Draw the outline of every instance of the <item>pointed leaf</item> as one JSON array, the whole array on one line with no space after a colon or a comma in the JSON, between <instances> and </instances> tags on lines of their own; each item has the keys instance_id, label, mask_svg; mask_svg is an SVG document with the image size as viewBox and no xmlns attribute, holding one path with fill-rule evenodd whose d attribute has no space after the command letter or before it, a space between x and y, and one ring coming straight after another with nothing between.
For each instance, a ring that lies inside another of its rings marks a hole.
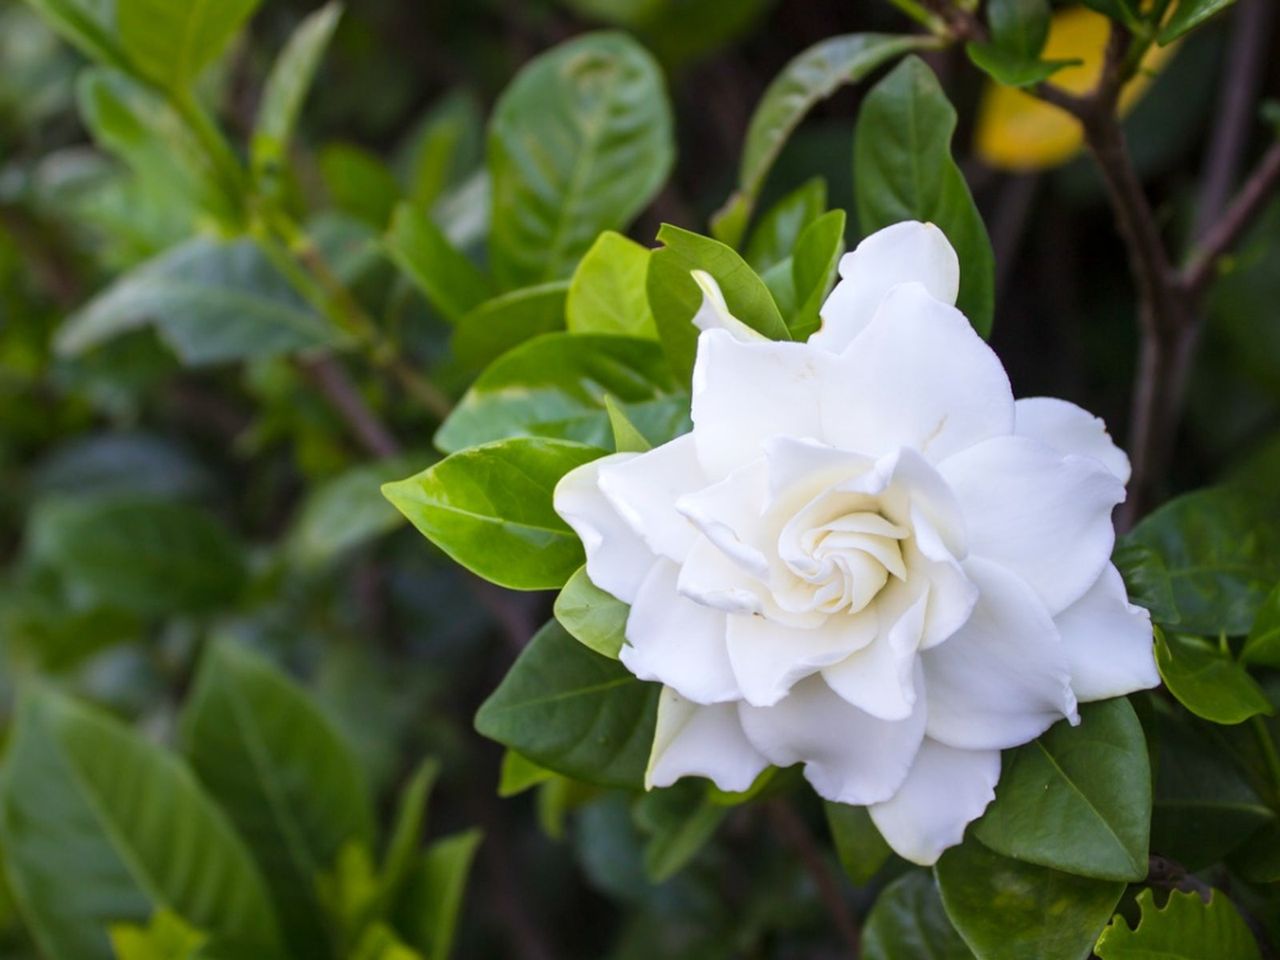
<instances>
[{"instance_id":1,"label":"pointed leaf","mask_svg":"<svg viewBox=\"0 0 1280 960\"><path fill-rule=\"evenodd\" d=\"M251 16L262 0L115 0L116 14L121 42L133 67L145 78L166 90L181 91L190 86L203 69L220 56L242 24Z\"/></svg>"},{"instance_id":2,"label":"pointed leaf","mask_svg":"<svg viewBox=\"0 0 1280 960\"><path fill-rule=\"evenodd\" d=\"M572 576L561 591L555 602L554 612L556 619L570 635L597 653L616 660L625 641L625 626L631 607L594 585L587 576L585 567L581 567Z\"/></svg>"},{"instance_id":3,"label":"pointed leaf","mask_svg":"<svg viewBox=\"0 0 1280 960\"><path fill-rule=\"evenodd\" d=\"M407 201L396 208L385 242L391 258L419 289L435 309L448 321L456 324L468 313L490 298L494 292L489 279L465 256L453 246L443 232L427 214Z\"/></svg>"},{"instance_id":4,"label":"pointed leaf","mask_svg":"<svg viewBox=\"0 0 1280 960\"><path fill-rule=\"evenodd\" d=\"M864 959L871 960L973 960L973 955L952 925L943 908L935 882L927 873L913 871L897 879L880 893L868 918L863 937Z\"/></svg>"}]
</instances>

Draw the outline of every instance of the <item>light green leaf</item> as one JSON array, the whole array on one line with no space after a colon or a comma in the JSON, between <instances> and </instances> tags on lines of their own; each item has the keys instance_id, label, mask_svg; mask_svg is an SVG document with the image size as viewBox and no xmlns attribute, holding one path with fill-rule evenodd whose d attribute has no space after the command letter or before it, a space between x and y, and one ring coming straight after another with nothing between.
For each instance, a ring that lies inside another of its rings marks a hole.
<instances>
[{"instance_id":1,"label":"light green leaf","mask_svg":"<svg viewBox=\"0 0 1280 960\"><path fill-rule=\"evenodd\" d=\"M394 903L411 873L424 834L428 800L440 772L440 763L432 757L420 763L413 776L401 792L384 858L379 887L379 897L388 906Z\"/></svg>"},{"instance_id":2,"label":"light green leaf","mask_svg":"<svg viewBox=\"0 0 1280 960\"><path fill-rule=\"evenodd\" d=\"M961 273L957 305L983 337L990 333L994 307L994 258L986 229L961 172L950 153L957 116L931 69L914 55L904 61L871 90L861 108L855 131L854 164L858 224L865 235L902 220L930 221L942 229L960 257Z\"/></svg>"},{"instance_id":3,"label":"light green leaf","mask_svg":"<svg viewBox=\"0 0 1280 960\"><path fill-rule=\"evenodd\" d=\"M168 909L162 908L153 915L146 927L134 924L113 924L108 928L113 951L118 960L199 960L201 947L207 942L208 936L193 928Z\"/></svg>"},{"instance_id":4,"label":"light green leaf","mask_svg":"<svg viewBox=\"0 0 1280 960\"><path fill-rule=\"evenodd\" d=\"M869 882L887 861L892 852L871 820L866 808L824 801L824 809L828 826L837 855L846 874L855 885L862 886Z\"/></svg>"},{"instance_id":5,"label":"light green leaf","mask_svg":"<svg viewBox=\"0 0 1280 960\"><path fill-rule=\"evenodd\" d=\"M162 907L210 936L210 946L232 956L279 957L278 935L265 886L241 840L182 763L119 722L45 687L28 690L21 699L0 782L0 824L7 871L16 899L42 952L52 960L108 960L112 955L105 922L144 924Z\"/></svg>"},{"instance_id":6,"label":"light green leaf","mask_svg":"<svg viewBox=\"0 0 1280 960\"><path fill-rule=\"evenodd\" d=\"M659 685L640 682L618 662L586 649L553 620L539 631L476 716L476 729L483 735L516 750L540 766L587 783L637 789L642 787L653 737Z\"/></svg>"},{"instance_id":7,"label":"light green leaf","mask_svg":"<svg viewBox=\"0 0 1280 960\"><path fill-rule=\"evenodd\" d=\"M1241 665L1234 660L1229 651L1210 641L1181 634L1156 630L1156 662L1162 679L1171 693L1194 714L1216 723L1229 725L1240 723L1253 716L1272 713L1273 709L1262 691Z\"/></svg>"},{"instance_id":8,"label":"light green leaf","mask_svg":"<svg viewBox=\"0 0 1280 960\"><path fill-rule=\"evenodd\" d=\"M953 927L944 910L934 880L926 873L913 871L898 878L879 894L867 920L863 936L863 953L865 960L973 960L973 955Z\"/></svg>"},{"instance_id":9,"label":"light green leaf","mask_svg":"<svg viewBox=\"0 0 1280 960\"><path fill-rule=\"evenodd\" d=\"M219 57L240 27L254 12L262 0L115 0L116 15L121 43L132 65L142 76L164 89L176 92L185 91L206 66Z\"/></svg>"},{"instance_id":10,"label":"light green leaf","mask_svg":"<svg viewBox=\"0 0 1280 960\"><path fill-rule=\"evenodd\" d=\"M568 633L595 652L616 660L625 641L625 628L630 609L628 605L595 586L583 567L577 570L565 585L556 599L554 611L555 617Z\"/></svg>"},{"instance_id":11,"label":"light green leaf","mask_svg":"<svg viewBox=\"0 0 1280 960\"><path fill-rule=\"evenodd\" d=\"M620 336L553 333L528 341L500 357L483 372L434 437L437 447L448 452L512 436L546 436L574 440L605 448L611 446L612 431L605 398L612 397L646 436L661 440L686 418L688 398L678 392L660 347L652 341Z\"/></svg>"},{"instance_id":12,"label":"light green leaf","mask_svg":"<svg viewBox=\"0 0 1280 960\"><path fill-rule=\"evenodd\" d=\"M325 914L316 895L315 878L333 868L341 848L348 843L371 844L373 836L373 815L362 774L341 737L301 688L260 657L225 642L209 649L202 661L193 691L182 713L182 731L185 752L198 777L237 827L266 878L287 940L307 956L323 956L330 952Z\"/></svg>"},{"instance_id":13,"label":"light green leaf","mask_svg":"<svg viewBox=\"0 0 1280 960\"><path fill-rule=\"evenodd\" d=\"M474 829L451 835L433 843L421 858L415 871L410 875L396 912L399 927L425 960L449 960L472 863L483 838L480 831Z\"/></svg>"},{"instance_id":14,"label":"light green leaf","mask_svg":"<svg viewBox=\"0 0 1280 960\"><path fill-rule=\"evenodd\" d=\"M1139 881L1147 875L1151 803L1151 775L1142 727L1127 700L1118 698L1083 706L1078 727L1061 720L1035 741L1005 753L996 796L972 834L994 852L1072 873L1104 879Z\"/></svg>"},{"instance_id":15,"label":"light green leaf","mask_svg":"<svg viewBox=\"0 0 1280 960\"><path fill-rule=\"evenodd\" d=\"M789 326L795 339L804 340L821 325L819 311L836 280L838 263L844 251L844 237L846 217L844 210L833 210L821 216L803 231L797 241L792 259L792 281L797 301L796 313L789 319Z\"/></svg>"},{"instance_id":16,"label":"light green leaf","mask_svg":"<svg viewBox=\"0 0 1280 960\"><path fill-rule=\"evenodd\" d=\"M1125 883L1086 878L1003 857L971 838L944 853L934 869L946 913L965 942L980 960L1085 960L1125 889Z\"/></svg>"},{"instance_id":17,"label":"light green leaf","mask_svg":"<svg viewBox=\"0 0 1280 960\"><path fill-rule=\"evenodd\" d=\"M116 32L114 18L114 4L109 0L27 0L28 4L37 11L54 30L93 61L122 71L128 69L128 62Z\"/></svg>"},{"instance_id":18,"label":"light green leaf","mask_svg":"<svg viewBox=\"0 0 1280 960\"><path fill-rule=\"evenodd\" d=\"M604 454L601 449L567 441L536 438L515 438L471 448L454 454L418 475L383 486L384 495L430 540L465 568L499 585L522 590L555 589L561 587L584 560L579 538L555 512L552 501L554 487L565 473Z\"/></svg>"},{"instance_id":19,"label":"light green leaf","mask_svg":"<svg viewBox=\"0 0 1280 960\"><path fill-rule=\"evenodd\" d=\"M501 769L498 795L503 798L508 798L524 792L556 776L553 772L539 766L515 750L507 749L504 753Z\"/></svg>"},{"instance_id":20,"label":"light green leaf","mask_svg":"<svg viewBox=\"0 0 1280 960\"><path fill-rule=\"evenodd\" d=\"M636 801L634 817L640 829L649 835L644 850L644 868L650 882L656 884L662 883L679 873L707 844L731 809L726 805L714 803L708 798L706 786L698 781L686 780L671 787L647 792Z\"/></svg>"},{"instance_id":21,"label":"light green leaf","mask_svg":"<svg viewBox=\"0 0 1280 960\"><path fill-rule=\"evenodd\" d=\"M494 274L506 289L566 278L602 230L623 230L648 203L666 179L673 161L671 112L661 71L651 55L633 39L622 33L591 33L563 43L527 64L500 97L492 115L488 145L488 164L493 186L493 223L489 250Z\"/></svg>"},{"instance_id":22,"label":"light green leaf","mask_svg":"<svg viewBox=\"0 0 1280 960\"><path fill-rule=\"evenodd\" d=\"M762 275L792 255L799 237L806 227L822 215L826 207L827 187L822 177L815 177L807 181L773 205L763 216L752 232L744 256L750 266Z\"/></svg>"},{"instance_id":23,"label":"light green leaf","mask_svg":"<svg viewBox=\"0 0 1280 960\"><path fill-rule=\"evenodd\" d=\"M690 272L701 269L715 279L733 316L770 339L789 340L790 335L778 307L764 282L732 248L718 241L663 223L656 238L665 245L651 254L646 289L664 351L680 382L687 383L691 375L699 330L691 322L702 303L703 294Z\"/></svg>"},{"instance_id":24,"label":"light green leaf","mask_svg":"<svg viewBox=\"0 0 1280 960\"><path fill-rule=\"evenodd\" d=\"M325 146L319 154L319 167L327 191L335 207L363 221L379 231L386 229L395 208L402 198L401 188L394 174L383 160L374 152L351 143L332 143Z\"/></svg>"},{"instance_id":25,"label":"light green leaf","mask_svg":"<svg viewBox=\"0 0 1280 960\"><path fill-rule=\"evenodd\" d=\"M367 927L350 956L350 960L425 960L421 953L406 945L389 925L379 922Z\"/></svg>"},{"instance_id":26,"label":"light green leaf","mask_svg":"<svg viewBox=\"0 0 1280 960\"><path fill-rule=\"evenodd\" d=\"M567 292L570 285L565 281L556 281L504 293L477 306L459 320L452 344L454 352L460 362L468 367L482 368L510 349L539 335L564 329Z\"/></svg>"},{"instance_id":27,"label":"light green leaf","mask_svg":"<svg viewBox=\"0 0 1280 960\"><path fill-rule=\"evenodd\" d=\"M1152 890L1146 888L1136 897L1142 916L1136 929L1130 929L1123 917L1118 915L1108 924L1096 946L1096 953L1104 960L1200 960L1211 957L1215 960L1260 960L1260 951L1245 921L1223 893L1215 889L1206 904L1196 892L1171 891L1163 910L1156 907Z\"/></svg>"},{"instance_id":28,"label":"light green leaf","mask_svg":"<svg viewBox=\"0 0 1280 960\"><path fill-rule=\"evenodd\" d=\"M1241 656L1242 662L1280 668L1280 584L1277 584L1265 600L1258 611L1245 643Z\"/></svg>"},{"instance_id":29,"label":"light green leaf","mask_svg":"<svg viewBox=\"0 0 1280 960\"><path fill-rule=\"evenodd\" d=\"M571 279L566 306L567 329L573 334L615 334L656 339L657 332L646 294L645 284L651 250L617 233L608 230L599 236L578 265Z\"/></svg>"},{"instance_id":30,"label":"light green leaf","mask_svg":"<svg viewBox=\"0 0 1280 960\"><path fill-rule=\"evenodd\" d=\"M1170 44L1185 34L1197 28L1215 16L1234 4L1235 0L1178 0L1178 6L1166 22L1158 37L1158 42L1162 45Z\"/></svg>"},{"instance_id":31,"label":"light green leaf","mask_svg":"<svg viewBox=\"0 0 1280 960\"><path fill-rule=\"evenodd\" d=\"M468 313L489 299L493 295L492 285L486 275L451 244L445 234L427 214L407 201L396 208L385 242L388 254L442 316L452 323L457 323Z\"/></svg>"}]
</instances>

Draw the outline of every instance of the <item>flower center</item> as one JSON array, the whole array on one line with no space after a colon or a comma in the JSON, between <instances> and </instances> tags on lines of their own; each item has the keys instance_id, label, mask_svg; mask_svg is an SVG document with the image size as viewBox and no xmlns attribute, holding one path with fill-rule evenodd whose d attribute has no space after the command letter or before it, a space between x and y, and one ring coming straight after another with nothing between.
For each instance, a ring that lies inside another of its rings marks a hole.
<instances>
[{"instance_id":1,"label":"flower center","mask_svg":"<svg viewBox=\"0 0 1280 960\"><path fill-rule=\"evenodd\" d=\"M905 581L906 571L900 543L910 534L907 529L893 523L875 510L855 510L803 529L792 531L791 541L781 552L785 563L792 573L811 587L805 608L822 613L857 612L866 607L886 584L891 574Z\"/></svg>"}]
</instances>

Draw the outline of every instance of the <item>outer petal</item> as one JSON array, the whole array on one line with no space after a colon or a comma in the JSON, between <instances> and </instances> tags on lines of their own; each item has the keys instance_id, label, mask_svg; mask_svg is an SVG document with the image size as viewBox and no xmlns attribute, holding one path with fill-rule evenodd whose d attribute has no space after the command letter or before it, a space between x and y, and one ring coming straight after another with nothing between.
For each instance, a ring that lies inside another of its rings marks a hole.
<instances>
[{"instance_id":1,"label":"outer petal","mask_svg":"<svg viewBox=\"0 0 1280 960\"><path fill-rule=\"evenodd\" d=\"M966 573L980 588L980 597L968 622L947 641L922 655L928 700L927 735L951 746L967 749L1004 749L1030 741L1062 717L1078 722L1066 656L1056 627L1033 591L1020 579L994 563L971 557L965 564Z\"/></svg>"},{"instance_id":2,"label":"outer petal","mask_svg":"<svg viewBox=\"0 0 1280 960\"><path fill-rule=\"evenodd\" d=\"M896 721L908 718L916 704L914 676L916 653L923 631L928 595L922 594L893 620L886 622L884 616L877 616L880 634L870 644L824 670L823 675L829 686L847 702L882 720ZM888 613L877 609L877 614Z\"/></svg>"},{"instance_id":3,"label":"outer petal","mask_svg":"<svg viewBox=\"0 0 1280 960\"><path fill-rule=\"evenodd\" d=\"M625 462L637 455L628 453L619 453L590 462L569 472L558 483L554 492L554 506L558 514L573 528L583 543L587 555L586 567L589 578L595 585L625 602L632 603L640 585L657 558L632 528L625 523L601 492L598 483L600 469L604 466Z\"/></svg>"},{"instance_id":4,"label":"outer petal","mask_svg":"<svg viewBox=\"0 0 1280 960\"><path fill-rule=\"evenodd\" d=\"M1015 404L1015 432L1046 444L1061 453L1092 457L1100 461L1123 483L1127 483L1131 472L1129 458L1112 440L1102 419L1067 401L1054 398L1036 397L1017 400Z\"/></svg>"},{"instance_id":5,"label":"outer petal","mask_svg":"<svg viewBox=\"0 0 1280 960\"><path fill-rule=\"evenodd\" d=\"M729 658L744 699L753 706L770 707L785 697L795 683L825 667L843 660L873 641L879 621L873 610L857 615L837 614L825 618L821 624L811 628L791 627L757 616L729 616L727 633Z\"/></svg>"},{"instance_id":6,"label":"outer petal","mask_svg":"<svg viewBox=\"0 0 1280 960\"><path fill-rule=\"evenodd\" d=\"M678 562L682 561L698 532L674 507L678 496L706 485L707 481L697 460L693 438L686 434L656 448L623 461L612 459L600 469L598 486L622 519L654 552Z\"/></svg>"},{"instance_id":7,"label":"outer petal","mask_svg":"<svg viewBox=\"0 0 1280 960\"><path fill-rule=\"evenodd\" d=\"M626 623L626 642L618 657L638 679L658 681L673 688L686 698L704 704L738 699L740 695L727 654L725 613L686 599L677 592L678 567L663 558L657 562L639 589Z\"/></svg>"},{"instance_id":8,"label":"outer petal","mask_svg":"<svg viewBox=\"0 0 1280 960\"><path fill-rule=\"evenodd\" d=\"M1145 609L1128 603L1123 581L1117 569L1109 563L1094 586L1078 601L1055 617L1071 673L1072 686L1079 700L1085 702L1110 698L1157 686L1160 680L1154 660L1150 614Z\"/></svg>"},{"instance_id":9,"label":"outer petal","mask_svg":"<svg viewBox=\"0 0 1280 960\"><path fill-rule=\"evenodd\" d=\"M646 789L669 786L684 775L706 776L724 791L745 791L769 762L746 739L735 704L699 705L686 700L667 686L660 695L654 741L646 776Z\"/></svg>"},{"instance_id":10,"label":"outer petal","mask_svg":"<svg viewBox=\"0 0 1280 960\"><path fill-rule=\"evenodd\" d=\"M761 456L763 441L775 436L820 437L822 419L819 412L820 384L833 376L834 357L803 344L766 341L745 343L722 330L710 330L700 335L692 382L692 416L698 456L708 475L714 480Z\"/></svg>"},{"instance_id":11,"label":"outer petal","mask_svg":"<svg viewBox=\"0 0 1280 960\"><path fill-rule=\"evenodd\" d=\"M677 510L691 522L714 544L735 562L758 577L768 575L768 561L757 545L767 494L768 477L765 460L761 458L740 468L719 482L681 497L676 506Z\"/></svg>"},{"instance_id":12,"label":"outer petal","mask_svg":"<svg viewBox=\"0 0 1280 960\"><path fill-rule=\"evenodd\" d=\"M981 815L994 797L994 788L1000 776L1000 753L995 750L960 750L926 738L922 744L910 773L897 793L890 800L869 806L870 816L889 845L903 858L921 865L933 865L944 850L961 842L967 825Z\"/></svg>"},{"instance_id":13,"label":"outer petal","mask_svg":"<svg viewBox=\"0 0 1280 960\"><path fill-rule=\"evenodd\" d=\"M832 801L862 805L886 800L896 792L908 773L924 734L924 709L917 709L908 719L897 722L879 720L845 702L819 677L812 677L793 686L791 694L773 707L762 708L739 703L739 710L746 736L774 765L785 766L803 761L806 777L821 796Z\"/></svg>"},{"instance_id":14,"label":"outer petal","mask_svg":"<svg viewBox=\"0 0 1280 960\"><path fill-rule=\"evenodd\" d=\"M1124 497L1123 484L1095 459L1070 455L1063 456L1042 443L1020 436L996 438L953 456L939 466L959 499L967 522L971 555L982 556L1004 565L1030 583L1054 615L1076 601L1097 580L1111 553L1115 538L1110 512Z\"/></svg>"},{"instance_id":15,"label":"outer petal","mask_svg":"<svg viewBox=\"0 0 1280 960\"><path fill-rule=\"evenodd\" d=\"M840 280L821 309L822 326L809 340L810 344L838 353L844 350L871 320L885 293L901 282L919 282L935 299L954 305L959 287L959 262L956 254L942 231L931 223L904 221L882 229L863 239L856 248L841 259L839 267Z\"/></svg>"},{"instance_id":16,"label":"outer petal","mask_svg":"<svg viewBox=\"0 0 1280 960\"><path fill-rule=\"evenodd\" d=\"M822 406L824 439L836 446L876 457L908 446L935 462L985 439L1011 433L1014 420L1013 399L1008 379L998 359L958 310L932 297L923 285L911 282L894 287L883 299L874 318L838 359L839 371L823 381Z\"/></svg>"}]
</instances>

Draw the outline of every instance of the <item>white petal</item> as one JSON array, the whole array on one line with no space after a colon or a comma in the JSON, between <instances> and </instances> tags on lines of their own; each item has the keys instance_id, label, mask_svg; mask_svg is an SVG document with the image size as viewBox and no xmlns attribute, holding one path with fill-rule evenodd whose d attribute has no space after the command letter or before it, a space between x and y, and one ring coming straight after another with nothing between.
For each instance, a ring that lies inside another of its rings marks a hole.
<instances>
[{"instance_id":1,"label":"white petal","mask_svg":"<svg viewBox=\"0 0 1280 960\"><path fill-rule=\"evenodd\" d=\"M969 749L1004 749L1028 742L1064 716L1078 722L1065 652L1054 623L1033 591L1020 579L994 563L972 557L963 565L971 580L978 585L981 594L968 622L947 641L922 654L928 702L928 736L954 747Z\"/></svg>"},{"instance_id":2,"label":"white petal","mask_svg":"<svg viewBox=\"0 0 1280 960\"><path fill-rule=\"evenodd\" d=\"M1077 600L1096 580L1109 559L1115 541L1111 512L1124 497L1123 484L1095 459L1061 454L1038 441L1011 435L985 442L949 458L938 466L962 505L968 530L970 553L1003 564L1032 585L1054 616Z\"/></svg>"},{"instance_id":3,"label":"white petal","mask_svg":"<svg viewBox=\"0 0 1280 960\"><path fill-rule=\"evenodd\" d=\"M555 510L578 535L585 548L587 574L592 583L626 603L631 603L642 581L657 558L632 528L625 523L599 489L598 480L601 467L630 460L635 454L619 453L590 462L569 472L557 483L553 499Z\"/></svg>"},{"instance_id":4,"label":"white petal","mask_svg":"<svg viewBox=\"0 0 1280 960\"><path fill-rule=\"evenodd\" d=\"M1109 563L1094 586L1078 601L1055 618L1071 672L1073 688L1079 701L1086 702L1110 698L1157 686L1160 682L1154 659L1152 627L1149 612L1128 602L1123 581L1117 569Z\"/></svg>"},{"instance_id":5,"label":"white petal","mask_svg":"<svg viewBox=\"0 0 1280 960\"><path fill-rule=\"evenodd\" d=\"M639 679L657 681L674 688L684 697L699 703L712 703L735 699L740 696L727 654L725 613L696 603L677 593L678 566L665 559L659 559L641 585L630 610L625 629L626 640L618 658Z\"/></svg>"},{"instance_id":6,"label":"white petal","mask_svg":"<svg viewBox=\"0 0 1280 960\"><path fill-rule=\"evenodd\" d=\"M978 589L969 579L962 566L939 536L932 523L923 516L912 504L911 525L914 535L908 550L908 565L914 576L922 581L921 590L928 595L920 645L922 649L928 649L946 640L968 620L977 601Z\"/></svg>"},{"instance_id":7,"label":"white petal","mask_svg":"<svg viewBox=\"0 0 1280 960\"><path fill-rule=\"evenodd\" d=\"M700 334L692 382L692 416L699 460L713 481L762 455L764 441L774 436L821 437L820 383L831 376L835 358L800 343L763 341L744 344L720 329Z\"/></svg>"},{"instance_id":8,"label":"white petal","mask_svg":"<svg viewBox=\"0 0 1280 960\"><path fill-rule=\"evenodd\" d=\"M854 707L837 695L820 677L812 677L795 685L789 695L773 707L756 707L740 702L739 711L748 740L772 763L781 767L803 762L805 775L819 795L831 801L862 805L886 800L894 794L905 778L923 737L924 709L918 709L906 720L894 722L880 720Z\"/></svg>"},{"instance_id":9,"label":"white petal","mask_svg":"<svg viewBox=\"0 0 1280 960\"><path fill-rule=\"evenodd\" d=\"M686 434L656 448L623 461L613 460L602 467L599 474L599 487L619 515L654 552L678 562L682 560L697 535L696 529L675 508L675 502L682 495L706 485L707 481L697 459L693 438Z\"/></svg>"},{"instance_id":10,"label":"white petal","mask_svg":"<svg viewBox=\"0 0 1280 960\"><path fill-rule=\"evenodd\" d=\"M1017 400L1015 404L1015 433L1036 439L1061 453L1092 457L1100 461L1123 483L1127 483L1131 472L1129 458L1112 440L1102 419L1069 402L1054 398L1036 397Z\"/></svg>"},{"instance_id":11,"label":"white petal","mask_svg":"<svg viewBox=\"0 0 1280 960\"><path fill-rule=\"evenodd\" d=\"M891 622L886 624L881 616L880 632L872 643L823 671L823 675L830 687L849 703L882 720L903 720L911 714L916 702L916 694L913 675L916 652L921 640L928 597L922 594Z\"/></svg>"},{"instance_id":12,"label":"white petal","mask_svg":"<svg viewBox=\"0 0 1280 960\"><path fill-rule=\"evenodd\" d=\"M745 737L735 704L699 705L684 699L668 686L660 694L655 735L645 782L646 789L669 786L685 775L706 776L722 790L734 792L747 790L768 762Z\"/></svg>"},{"instance_id":13,"label":"white petal","mask_svg":"<svg viewBox=\"0 0 1280 960\"><path fill-rule=\"evenodd\" d=\"M681 497L676 504L677 510L689 520L717 547L745 569L759 576L766 576L769 562L756 544L767 497L768 476L765 460L761 458L733 472L722 481Z\"/></svg>"},{"instance_id":14,"label":"white petal","mask_svg":"<svg viewBox=\"0 0 1280 960\"><path fill-rule=\"evenodd\" d=\"M809 340L811 344L836 353L843 351L871 320L882 299L892 287L905 282L920 282L933 298L954 305L959 287L959 263L956 253L941 230L931 223L904 221L875 232L860 242L856 248L841 259L839 269L841 280L821 308L822 326Z\"/></svg>"},{"instance_id":15,"label":"white petal","mask_svg":"<svg viewBox=\"0 0 1280 960\"><path fill-rule=\"evenodd\" d=\"M869 813L878 830L894 851L907 860L924 866L933 865L944 850L961 842L967 825L980 816L994 797L994 789L1000 774L1000 753L995 750L958 750L926 737L911 770L900 789L890 800L869 806Z\"/></svg>"},{"instance_id":16,"label":"white petal","mask_svg":"<svg viewBox=\"0 0 1280 960\"><path fill-rule=\"evenodd\" d=\"M733 316L715 279L705 271L693 270L691 275L703 293L703 299L699 309L692 319L694 326L703 331L718 329L726 331L737 340L745 342L768 340L764 336Z\"/></svg>"},{"instance_id":17,"label":"white petal","mask_svg":"<svg viewBox=\"0 0 1280 960\"><path fill-rule=\"evenodd\" d=\"M873 320L838 358L839 372L824 379L822 400L823 438L838 447L877 457L907 447L917 450L933 463L988 438L1011 433L1014 421L1013 399L1008 379L998 359L958 310L932 297L923 285L911 282L894 287L882 301Z\"/></svg>"},{"instance_id":18,"label":"white petal","mask_svg":"<svg viewBox=\"0 0 1280 960\"><path fill-rule=\"evenodd\" d=\"M729 616L727 633L729 658L744 699L755 706L771 706L779 702L797 682L825 667L843 660L873 640L878 622L874 612L856 615L838 614L826 617L824 622L811 628L790 627L760 616Z\"/></svg>"}]
</instances>

